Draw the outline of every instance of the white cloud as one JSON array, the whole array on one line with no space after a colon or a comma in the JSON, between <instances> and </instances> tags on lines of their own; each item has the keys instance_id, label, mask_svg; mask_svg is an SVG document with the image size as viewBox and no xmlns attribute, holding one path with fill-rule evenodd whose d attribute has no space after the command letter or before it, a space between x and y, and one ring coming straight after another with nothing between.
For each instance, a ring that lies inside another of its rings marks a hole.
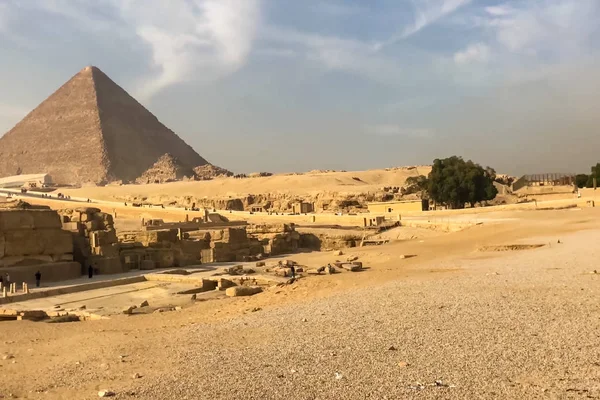
<instances>
[{"instance_id":1,"label":"white cloud","mask_svg":"<svg viewBox=\"0 0 600 400\"><path fill-rule=\"evenodd\" d=\"M143 78L139 96L148 98L169 85L199 79L215 79L234 72L244 65L251 50L261 16L261 0L172 0L168 2L161 0L106 0L101 3L91 2L84 0L46 0L39 2L0 3L0 30L2 25L3 9L7 8L19 11L24 14L33 9L69 19L72 23L87 31L101 32L106 31L118 32L125 40L136 36L149 46L152 54L152 66L158 71L152 76Z\"/></svg>"},{"instance_id":2,"label":"white cloud","mask_svg":"<svg viewBox=\"0 0 600 400\"><path fill-rule=\"evenodd\" d=\"M488 61L490 57L490 48L486 45L482 43L478 43L468 46L465 50L455 53L453 57L455 64L462 65L474 63L484 63Z\"/></svg>"},{"instance_id":3,"label":"white cloud","mask_svg":"<svg viewBox=\"0 0 600 400\"><path fill-rule=\"evenodd\" d=\"M234 72L244 65L251 51L261 17L261 0L197 0L190 2L180 1L167 3L159 0L140 2L131 1L124 3L114 0L118 6L124 19L132 23L138 36L150 46L155 67L159 69L158 74L144 84L139 95L149 97L169 85L196 79L215 79Z\"/></svg>"},{"instance_id":4,"label":"white cloud","mask_svg":"<svg viewBox=\"0 0 600 400\"><path fill-rule=\"evenodd\" d=\"M564 58L582 54L586 51L583 47L589 37L597 28L597 22L599 17L600 3L596 0L545 0L543 1L530 1L519 3L511 3L515 6L504 5L485 8L490 17L484 20L483 25L495 33L497 42L511 52L532 55L546 54Z\"/></svg>"},{"instance_id":5,"label":"white cloud","mask_svg":"<svg viewBox=\"0 0 600 400\"><path fill-rule=\"evenodd\" d=\"M512 13L512 8L506 5L501 5L499 6L490 6L485 8L485 11L489 14L495 16L504 16L509 14Z\"/></svg>"},{"instance_id":6,"label":"white cloud","mask_svg":"<svg viewBox=\"0 0 600 400\"><path fill-rule=\"evenodd\" d=\"M400 136L406 137L421 138L426 138L430 137L434 134L430 129L422 128L406 128L399 125L391 124L377 124L375 125L369 125L365 126L365 133L369 135L389 137Z\"/></svg>"}]
</instances>

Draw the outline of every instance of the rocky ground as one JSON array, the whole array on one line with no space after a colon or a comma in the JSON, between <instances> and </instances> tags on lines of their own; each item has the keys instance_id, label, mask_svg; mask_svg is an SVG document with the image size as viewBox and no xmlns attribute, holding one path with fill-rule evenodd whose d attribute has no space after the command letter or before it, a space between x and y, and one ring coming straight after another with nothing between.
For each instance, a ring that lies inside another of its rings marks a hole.
<instances>
[{"instance_id":1,"label":"rocky ground","mask_svg":"<svg viewBox=\"0 0 600 400\"><path fill-rule=\"evenodd\" d=\"M0 393L6 397L57 399L97 399L99 390L108 389L116 393L116 398L165 399L368 399L427 398L461 399L484 398L600 398L600 317L599 296L600 274L594 273L600 252L597 246L600 235L596 210L525 213L517 220L410 243L405 242L359 251L372 268L364 272L309 279L250 298L200 302L176 312L128 317L120 315L109 320L64 324L21 322L0 322L0 354L15 358L0 359ZM546 244L537 250L477 252L484 245L513 243ZM415 253L418 257L402 260L397 255Z\"/></svg>"}]
</instances>

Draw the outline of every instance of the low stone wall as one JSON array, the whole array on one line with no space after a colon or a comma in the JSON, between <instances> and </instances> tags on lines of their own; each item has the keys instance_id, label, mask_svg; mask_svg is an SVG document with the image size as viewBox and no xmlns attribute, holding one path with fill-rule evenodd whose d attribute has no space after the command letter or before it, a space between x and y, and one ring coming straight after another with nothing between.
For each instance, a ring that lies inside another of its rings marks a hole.
<instances>
[{"instance_id":1,"label":"low stone wall","mask_svg":"<svg viewBox=\"0 0 600 400\"><path fill-rule=\"evenodd\" d=\"M43 264L38 264L26 266L0 268L0 275L4 277L7 272L10 276L11 282L17 283L19 286L23 281L31 284L35 283L35 275L38 270L41 274L43 282L55 282L64 280L77 279L82 275L81 266L78 262L70 261L72 262L58 262Z\"/></svg>"}]
</instances>

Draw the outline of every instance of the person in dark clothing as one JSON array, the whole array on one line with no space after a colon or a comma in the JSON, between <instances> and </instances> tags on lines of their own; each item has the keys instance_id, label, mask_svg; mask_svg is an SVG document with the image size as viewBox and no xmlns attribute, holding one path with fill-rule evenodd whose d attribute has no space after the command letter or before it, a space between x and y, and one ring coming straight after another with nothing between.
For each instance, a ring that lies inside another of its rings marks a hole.
<instances>
[{"instance_id":1,"label":"person in dark clothing","mask_svg":"<svg viewBox=\"0 0 600 400\"><path fill-rule=\"evenodd\" d=\"M93 267L90 265L88 268L88 277L91 279L93 276Z\"/></svg>"},{"instance_id":2,"label":"person in dark clothing","mask_svg":"<svg viewBox=\"0 0 600 400\"><path fill-rule=\"evenodd\" d=\"M35 273L36 287L40 287L41 278L41 274L39 270Z\"/></svg>"},{"instance_id":3,"label":"person in dark clothing","mask_svg":"<svg viewBox=\"0 0 600 400\"><path fill-rule=\"evenodd\" d=\"M296 272L295 267L293 264L290 268L291 270L291 274L292 278L295 278L296 276Z\"/></svg>"}]
</instances>

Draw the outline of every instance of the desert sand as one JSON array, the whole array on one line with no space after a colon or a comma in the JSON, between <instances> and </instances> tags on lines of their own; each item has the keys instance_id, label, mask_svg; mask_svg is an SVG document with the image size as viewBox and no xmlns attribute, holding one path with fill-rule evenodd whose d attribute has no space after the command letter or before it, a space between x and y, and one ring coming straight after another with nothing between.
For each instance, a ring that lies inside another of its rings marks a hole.
<instances>
[{"instance_id":1,"label":"desert sand","mask_svg":"<svg viewBox=\"0 0 600 400\"><path fill-rule=\"evenodd\" d=\"M64 193L73 197L87 197L104 200L118 200L135 196L166 200L170 196L222 197L266 193L283 193L297 195L317 194L326 192L333 193L359 193L379 191L383 187L402 186L408 177L429 174L432 166L419 166L417 167L401 167L382 170L354 171L310 172L299 174L276 174L272 176L241 179L227 178L217 178L209 181L175 182L164 184L131 185L96 187L87 186L80 189L65 189Z\"/></svg>"},{"instance_id":2,"label":"desert sand","mask_svg":"<svg viewBox=\"0 0 600 400\"><path fill-rule=\"evenodd\" d=\"M597 336L599 327L598 305L597 243L600 238L600 210L594 208L560 210L502 212L490 215L486 223L457 232L393 241L386 245L345 250L345 255L357 255L367 268L362 272L302 278L291 284L250 297L182 303L183 310L158 314L116 315L104 320L57 324L23 321L0 322L0 394L6 397L57 399L94 399L103 388L116 392L116 398L165 399L289 399L502 398L580 398L600 396ZM289 257L308 266L336 260L330 252L298 253ZM516 244L544 244L536 249L503 251Z\"/></svg>"}]
</instances>

